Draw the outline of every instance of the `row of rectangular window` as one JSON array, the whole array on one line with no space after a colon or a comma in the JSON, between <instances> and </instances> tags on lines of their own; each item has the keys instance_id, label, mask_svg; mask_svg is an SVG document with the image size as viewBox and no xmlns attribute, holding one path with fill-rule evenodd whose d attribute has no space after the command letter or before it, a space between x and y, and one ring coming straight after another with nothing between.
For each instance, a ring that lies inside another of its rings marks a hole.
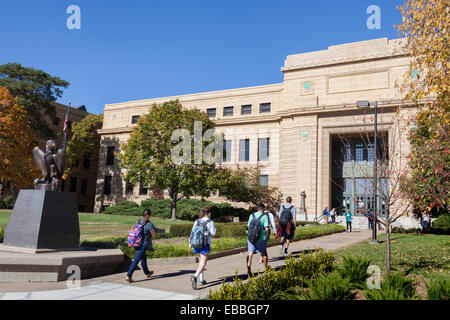
<instances>
[{"instance_id":1,"label":"row of rectangular window","mask_svg":"<svg viewBox=\"0 0 450 320\"><path fill-rule=\"evenodd\" d=\"M260 105L259 112L262 113L270 113L271 111L271 103L263 103L261 104ZM242 105L241 108L241 115L248 115L252 114L252 105ZM234 114L234 106L223 107L223 115L224 117L229 116L233 116ZM217 116L217 108L209 108L205 110L208 116L208 117L213 118ZM139 115L133 115L132 118L131 123L133 124L137 124L140 117Z\"/></svg>"},{"instance_id":2,"label":"row of rectangular window","mask_svg":"<svg viewBox=\"0 0 450 320\"><path fill-rule=\"evenodd\" d=\"M260 103L259 113L267 113L271 112L271 103L262 103L261 105ZM242 105L241 108L241 115L248 115L252 114L252 105ZM223 116L225 117L234 115L234 106L228 106L223 108ZM207 115L212 118L217 116L217 108L207 108L206 111Z\"/></svg>"},{"instance_id":3,"label":"row of rectangular window","mask_svg":"<svg viewBox=\"0 0 450 320\"><path fill-rule=\"evenodd\" d=\"M270 147L270 138L258 138L258 161L268 161L270 153L269 151ZM239 162L248 162L250 158L250 139L239 139ZM231 158L232 142L231 140L224 140L223 151L223 162L231 162Z\"/></svg>"}]
</instances>

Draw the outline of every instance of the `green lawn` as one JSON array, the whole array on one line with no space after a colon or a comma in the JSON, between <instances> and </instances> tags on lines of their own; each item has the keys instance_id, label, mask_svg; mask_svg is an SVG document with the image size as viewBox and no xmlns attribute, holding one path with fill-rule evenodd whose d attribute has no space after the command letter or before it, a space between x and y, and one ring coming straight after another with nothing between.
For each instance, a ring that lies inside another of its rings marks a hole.
<instances>
[{"instance_id":1,"label":"green lawn","mask_svg":"<svg viewBox=\"0 0 450 320\"><path fill-rule=\"evenodd\" d=\"M391 269L394 271L401 271L405 274L414 277L428 277L435 274L442 274L450 277L450 236L446 235L422 234L391 234ZM380 244L376 245L370 244L366 241L347 248L335 251L336 261L339 264L344 256L361 256L372 260L372 265L378 265L384 274L386 271L386 238L384 233L378 237Z\"/></svg>"},{"instance_id":2,"label":"green lawn","mask_svg":"<svg viewBox=\"0 0 450 320\"><path fill-rule=\"evenodd\" d=\"M80 231L80 240L93 238L126 236L131 227L136 224L140 216L126 216L85 213L79 213ZM180 220L171 220L154 217L150 218L156 228L165 229L167 233L171 224L175 224L186 223L186 221ZM0 211L0 228L5 229L10 217L11 211Z\"/></svg>"}]
</instances>

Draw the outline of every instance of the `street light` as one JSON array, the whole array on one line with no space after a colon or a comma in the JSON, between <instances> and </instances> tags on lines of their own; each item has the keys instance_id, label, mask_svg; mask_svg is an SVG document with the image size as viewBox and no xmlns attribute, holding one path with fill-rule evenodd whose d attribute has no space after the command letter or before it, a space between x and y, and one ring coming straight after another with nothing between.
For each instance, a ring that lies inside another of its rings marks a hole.
<instances>
[{"instance_id":1,"label":"street light","mask_svg":"<svg viewBox=\"0 0 450 320\"><path fill-rule=\"evenodd\" d=\"M372 237L370 243L374 244L378 244L377 235L377 157L376 153L377 147L377 102L370 102L366 100L362 100L356 102L357 108L368 108L373 105L374 109L374 136L373 155L373 159L374 163L373 168L373 177L374 181L373 186L373 205L374 219Z\"/></svg>"}]
</instances>

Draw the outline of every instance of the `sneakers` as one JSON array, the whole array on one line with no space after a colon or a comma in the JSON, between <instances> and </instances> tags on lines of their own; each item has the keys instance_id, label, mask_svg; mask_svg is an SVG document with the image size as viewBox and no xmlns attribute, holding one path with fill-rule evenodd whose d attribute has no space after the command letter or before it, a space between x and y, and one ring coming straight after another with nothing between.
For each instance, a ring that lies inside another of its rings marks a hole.
<instances>
[{"instance_id":1,"label":"sneakers","mask_svg":"<svg viewBox=\"0 0 450 320\"><path fill-rule=\"evenodd\" d=\"M150 278L153 274L154 272L153 271L149 271L149 273L145 276L148 278Z\"/></svg>"},{"instance_id":2,"label":"sneakers","mask_svg":"<svg viewBox=\"0 0 450 320\"><path fill-rule=\"evenodd\" d=\"M197 288L197 277L195 276L191 276L192 287L195 291Z\"/></svg>"},{"instance_id":3,"label":"sneakers","mask_svg":"<svg viewBox=\"0 0 450 320\"><path fill-rule=\"evenodd\" d=\"M283 246L285 245L281 244L280 245L280 255L284 254L283 253Z\"/></svg>"},{"instance_id":4,"label":"sneakers","mask_svg":"<svg viewBox=\"0 0 450 320\"><path fill-rule=\"evenodd\" d=\"M288 250L289 249L285 248L284 253L285 256L288 255Z\"/></svg>"},{"instance_id":5,"label":"sneakers","mask_svg":"<svg viewBox=\"0 0 450 320\"><path fill-rule=\"evenodd\" d=\"M135 281L131 278L127 276L126 279L127 282L132 283Z\"/></svg>"},{"instance_id":6,"label":"sneakers","mask_svg":"<svg viewBox=\"0 0 450 320\"><path fill-rule=\"evenodd\" d=\"M204 280L201 280L200 283L201 285L205 285L208 283Z\"/></svg>"}]
</instances>

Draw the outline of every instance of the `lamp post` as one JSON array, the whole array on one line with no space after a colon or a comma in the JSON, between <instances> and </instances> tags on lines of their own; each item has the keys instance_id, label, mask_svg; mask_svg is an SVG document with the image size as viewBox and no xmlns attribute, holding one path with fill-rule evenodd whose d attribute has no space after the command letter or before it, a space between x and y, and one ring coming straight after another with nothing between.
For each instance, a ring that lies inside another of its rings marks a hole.
<instances>
[{"instance_id":1,"label":"lamp post","mask_svg":"<svg viewBox=\"0 0 450 320\"><path fill-rule=\"evenodd\" d=\"M374 134L373 157L373 162L374 160L373 169L373 210L374 218L372 234L372 238L370 242L372 244L378 244L377 235L377 177L377 156L376 152L377 148L377 102L370 102L365 100L363 101L357 101L356 105L359 108L369 108L370 106L374 106Z\"/></svg>"}]
</instances>

